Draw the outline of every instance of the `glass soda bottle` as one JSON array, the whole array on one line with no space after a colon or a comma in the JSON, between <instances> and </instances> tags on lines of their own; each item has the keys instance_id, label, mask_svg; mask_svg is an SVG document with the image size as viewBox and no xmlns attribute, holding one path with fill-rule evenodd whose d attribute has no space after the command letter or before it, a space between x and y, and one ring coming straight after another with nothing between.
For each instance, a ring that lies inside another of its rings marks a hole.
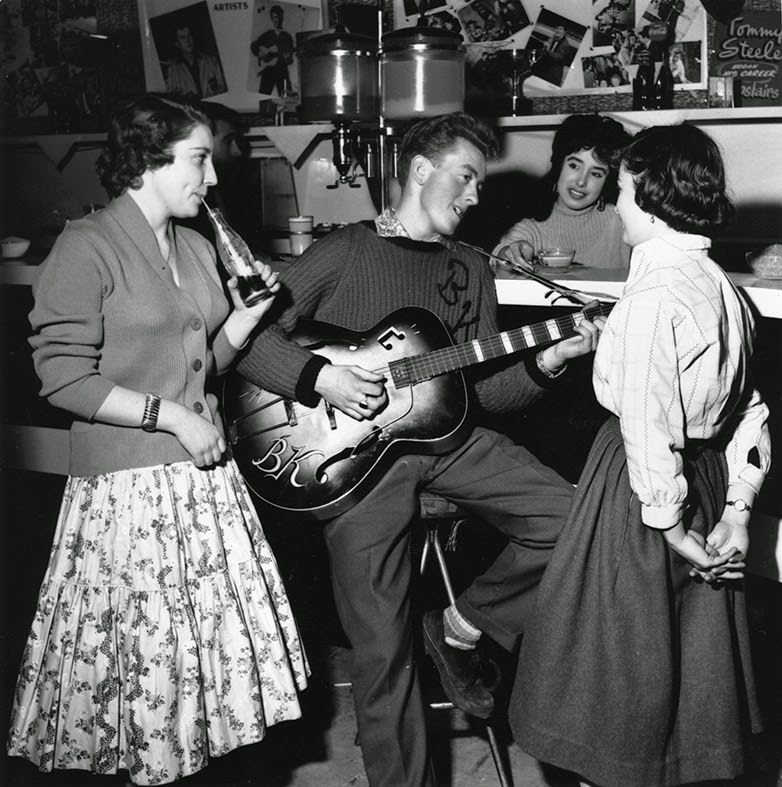
<instances>
[{"instance_id":1,"label":"glass soda bottle","mask_svg":"<svg viewBox=\"0 0 782 787\"><path fill-rule=\"evenodd\" d=\"M654 81L654 66L648 51L644 50L639 53L637 73L633 81L633 110L650 110L655 108Z\"/></svg>"},{"instance_id":2,"label":"glass soda bottle","mask_svg":"<svg viewBox=\"0 0 782 787\"><path fill-rule=\"evenodd\" d=\"M239 293L246 306L251 307L271 295L260 274L256 272L254 256L245 241L227 222L219 209L212 209L207 203L203 201L209 219L215 231L215 242L219 258L229 275L237 278L237 285Z\"/></svg>"},{"instance_id":3,"label":"glass soda bottle","mask_svg":"<svg viewBox=\"0 0 782 787\"><path fill-rule=\"evenodd\" d=\"M669 109L673 108L674 91L674 78L670 66L670 56L667 46L663 51L661 65L654 85L655 99L655 106L659 109Z\"/></svg>"}]
</instances>

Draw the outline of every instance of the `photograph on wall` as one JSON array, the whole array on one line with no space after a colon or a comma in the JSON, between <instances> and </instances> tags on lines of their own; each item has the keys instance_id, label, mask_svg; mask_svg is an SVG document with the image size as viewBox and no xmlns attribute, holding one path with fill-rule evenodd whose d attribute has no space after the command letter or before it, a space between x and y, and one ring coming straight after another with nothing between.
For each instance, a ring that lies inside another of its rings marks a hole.
<instances>
[{"instance_id":1,"label":"photograph on wall","mask_svg":"<svg viewBox=\"0 0 782 787\"><path fill-rule=\"evenodd\" d=\"M635 29L629 29L615 34L612 43L617 61L624 67L633 65L637 65L639 52L646 50L648 43Z\"/></svg>"},{"instance_id":2,"label":"photograph on wall","mask_svg":"<svg viewBox=\"0 0 782 787\"><path fill-rule=\"evenodd\" d=\"M218 95L226 92L227 88L222 63L219 55L211 20L206 2L199 2L170 12L150 17L149 22L167 91L190 98L199 99Z\"/></svg>"},{"instance_id":3,"label":"photograph on wall","mask_svg":"<svg viewBox=\"0 0 782 787\"><path fill-rule=\"evenodd\" d=\"M294 54L296 33L319 29L319 9L285 2L270 2L266 0L256 0L250 47L251 55L248 76L247 88L268 96L281 97L290 92L298 92L298 67Z\"/></svg>"},{"instance_id":4,"label":"photograph on wall","mask_svg":"<svg viewBox=\"0 0 782 787\"><path fill-rule=\"evenodd\" d=\"M557 87L561 87L566 77L587 30L587 27L557 13L542 8L531 32L528 47L537 47L540 51L540 57L533 70L534 75Z\"/></svg>"},{"instance_id":5,"label":"photograph on wall","mask_svg":"<svg viewBox=\"0 0 782 787\"><path fill-rule=\"evenodd\" d=\"M604 88L616 88L631 85L630 75L624 66L619 60L617 55L612 53L583 57L581 59L582 74L585 89Z\"/></svg>"},{"instance_id":6,"label":"photograph on wall","mask_svg":"<svg viewBox=\"0 0 782 787\"><path fill-rule=\"evenodd\" d=\"M669 65L674 78L674 84L687 84L700 83L702 79L702 60L701 56L702 42L688 42L676 42L669 50Z\"/></svg>"},{"instance_id":7,"label":"photograph on wall","mask_svg":"<svg viewBox=\"0 0 782 787\"><path fill-rule=\"evenodd\" d=\"M592 0L592 46L596 48L613 44L617 36L635 27L635 0Z\"/></svg>"},{"instance_id":8,"label":"photograph on wall","mask_svg":"<svg viewBox=\"0 0 782 787\"><path fill-rule=\"evenodd\" d=\"M531 22L530 18L519 0L496 0L496 4L499 10L499 14L506 26L511 36L528 26Z\"/></svg>"},{"instance_id":9,"label":"photograph on wall","mask_svg":"<svg viewBox=\"0 0 782 787\"><path fill-rule=\"evenodd\" d=\"M327 16L323 28L334 28L338 24L344 25L352 34L368 36L377 42L378 36L378 10L376 0L338 0L334 2L327 0L326 5Z\"/></svg>"},{"instance_id":10,"label":"photograph on wall","mask_svg":"<svg viewBox=\"0 0 782 787\"><path fill-rule=\"evenodd\" d=\"M419 15L421 12L421 0L404 0L404 12L406 16L410 16ZM441 8L447 4L442 0L426 0L424 11L427 19L431 10Z\"/></svg>"},{"instance_id":11,"label":"photograph on wall","mask_svg":"<svg viewBox=\"0 0 782 787\"><path fill-rule=\"evenodd\" d=\"M426 19L429 26L436 27L455 33L462 35L462 28L461 23L458 17L448 11L439 11L426 14Z\"/></svg>"},{"instance_id":12,"label":"photograph on wall","mask_svg":"<svg viewBox=\"0 0 782 787\"><path fill-rule=\"evenodd\" d=\"M466 111L481 115L486 114L494 114L498 115L509 114L510 101L509 70L506 61L510 53L504 44L496 41L466 45L465 76L466 83L465 104Z\"/></svg>"},{"instance_id":13,"label":"photograph on wall","mask_svg":"<svg viewBox=\"0 0 782 787\"><path fill-rule=\"evenodd\" d=\"M40 107L44 104L45 100L40 81L36 72L27 62L8 75L7 89L10 89L17 116L22 117L29 117Z\"/></svg>"},{"instance_id":14,"label":"photograph on wall","mask_svg":"<svg viewBox=\"0 0 782 787\"><path fill-rule=\"evenodd\" d=\"M701 9L700 0L650 0L638 27L663 22L672 32L672 40L677 41L683 40L687 35L696 15Z\"/></svg>"},{"instance_id":15,"label":"photograph on wall","mask_svg":"<svg viewBox=\"0 0 782 787\"><path fill-rule=\"evenodd\" d=\"M501 41L510 35L509 29L498 12L497 8L492 0L472 0L471 4L466 5L457 12L461 21L466 41L472 43Z\"/></svg>"},{"instance_id":16,"label":"photograph on wall","mask_svg":"<svg viewBox=\"0 0 782 787\"><path fill-rule=\"evenodd\" d=\"M3 79L2 111L5 118L23 120L49 117L49 132L87 132L103 125L105 112L105 101L101 58L104 54L105 40L97 35L96 2L24 3L19 0L7 0L0 4L1 75Z\"/></svg>"}]
</instances>

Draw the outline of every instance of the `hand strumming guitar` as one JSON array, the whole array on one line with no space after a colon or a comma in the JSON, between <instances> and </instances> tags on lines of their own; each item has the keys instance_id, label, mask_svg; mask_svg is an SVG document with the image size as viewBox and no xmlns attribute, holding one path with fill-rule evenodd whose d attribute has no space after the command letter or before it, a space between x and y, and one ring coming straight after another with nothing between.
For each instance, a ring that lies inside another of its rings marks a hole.
<instances>
[{"instance_id":1,"label":"hand strumming guitar","mask_svg":"<svg viewBox=\"0 0 782 787\"><path fill-rule=\"evenodd\" d=\"M385 377L357 366L337 365L328 364L321 369L314 387L316 392L328 402L356 420L362 420L371 418L388 404L388 398L385 389Z\"/></svg>"}]
</instances>

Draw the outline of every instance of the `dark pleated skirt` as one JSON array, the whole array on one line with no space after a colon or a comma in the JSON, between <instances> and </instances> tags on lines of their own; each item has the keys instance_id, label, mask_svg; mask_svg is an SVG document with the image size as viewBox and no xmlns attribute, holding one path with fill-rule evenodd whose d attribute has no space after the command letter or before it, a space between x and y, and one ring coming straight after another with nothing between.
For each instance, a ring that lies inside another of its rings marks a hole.
<instances>
[{"instance_id":1,"label":"dark pleated skirt","mask_svg":"<svg viewBox=\"0 0 782 787\"><path fill-rule=\"evenodd\" d=\"M613 417L599 431L584 469L569 517L540 586L534 619L524 636L509 712L510 724L518 745L540 760L574 772L601 787L658 786L735 777L744 771L744 752L748 734L761 730L752 674L743 582L732 581L716 588L689 578L689 565L669 549L662 534L642 524L639 500L631 490L618 420ZM721 452L702 447L685 460L690 492L687 526L707 535L723 510L727 471Z\"/></svg>"}]
</instances>

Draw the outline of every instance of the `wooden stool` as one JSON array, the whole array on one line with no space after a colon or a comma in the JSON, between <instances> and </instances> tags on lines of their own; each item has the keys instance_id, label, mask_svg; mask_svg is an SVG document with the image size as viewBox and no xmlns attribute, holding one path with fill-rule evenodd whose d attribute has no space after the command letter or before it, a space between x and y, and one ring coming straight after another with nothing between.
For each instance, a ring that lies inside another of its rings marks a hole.
<instances>
[{"instance_id":1,"label":"wooden stool","mask_svg":"<svg viewBox=\"0 0 782 787\"><path fill-rule=\"evenodd\" d=\"M429 493L425 493L420 496L420 517L426 527L425 541L423 547L420 564L420 571L423 575L431 551L433 551L438 563L448 600L451 605L455 603L455 597L438 529L446 522L450 522L452 526L469 516L454 504L439 496ZM503 758L498 746L494 730L490 722L486 721L485 727L493 759L501 787L511 787ZM450 702L429 704L433 709L451 709L455 706Z\"/></svg>"}]
</instances>

